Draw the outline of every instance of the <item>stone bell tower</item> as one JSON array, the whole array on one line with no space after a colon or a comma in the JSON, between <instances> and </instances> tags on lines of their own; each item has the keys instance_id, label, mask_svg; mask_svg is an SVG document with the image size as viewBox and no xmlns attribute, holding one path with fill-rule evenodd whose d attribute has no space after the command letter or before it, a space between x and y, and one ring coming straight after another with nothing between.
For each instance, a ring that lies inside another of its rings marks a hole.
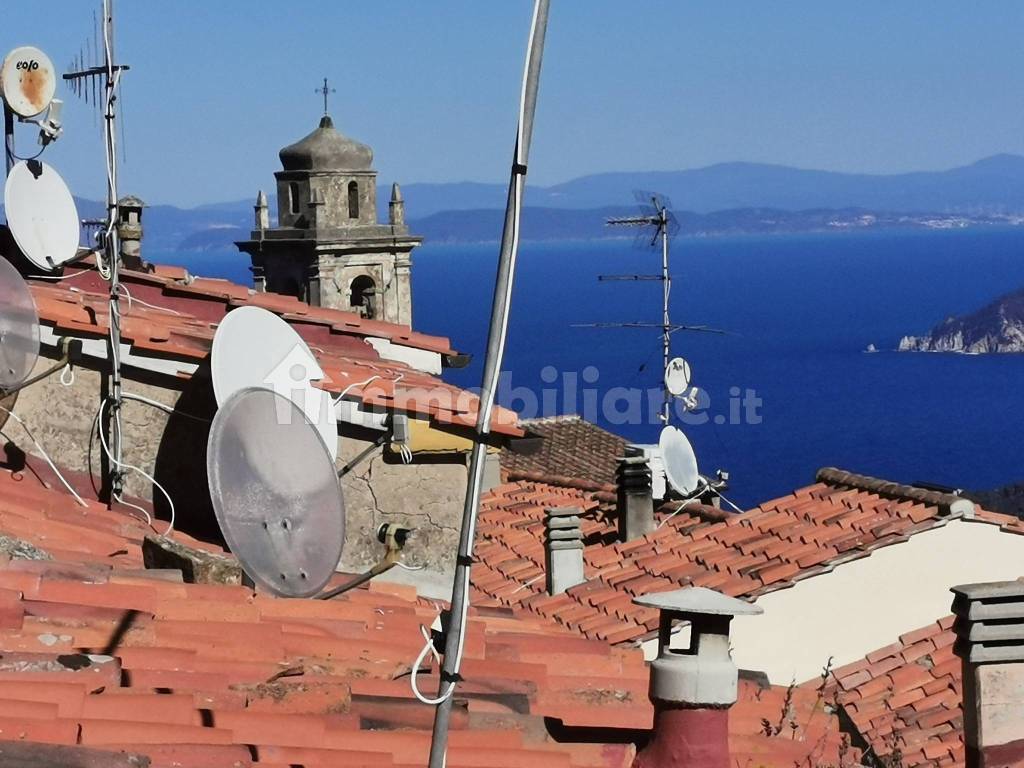
<instances>
[{"instance_id":1,"label":"stone bell tower","mask_svg":"<svg viewBox=\"0 0 1024 768\"><path fill-rule=\"evenodd\" d=\"M237 247L251 257L255 289L294 296L315 305L356 312L363 317L411 325L411 252L423 239L410 234L405 224L404 205L397 183L392 189L388 224L377 222L376 190L377 174L372 168L373 154L371 148L337 132L330 116L325 114L314 132L279 152L282 170L276 172L278 225L271 228L266 194L260 191L255 208L255 227L249 240L237 242Z\"/></svg>"}]
</instances>

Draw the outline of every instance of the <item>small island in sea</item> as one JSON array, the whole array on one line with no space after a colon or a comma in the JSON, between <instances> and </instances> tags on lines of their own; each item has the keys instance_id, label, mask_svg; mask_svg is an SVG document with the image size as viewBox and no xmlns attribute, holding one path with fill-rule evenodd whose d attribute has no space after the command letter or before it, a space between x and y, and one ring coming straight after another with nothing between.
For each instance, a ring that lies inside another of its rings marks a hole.
<instances>
[{"instance_id":1,"label":"small island in sea","mask_svg":"<svg viewBox=\"0 0 1024 768\"><path fill-rule=\"evenodd\" d=\"M903 336L898 347L899 351L917 351L977 353L1015 353L1024 352L1024 287L1001 297L976 312L958 317L949 317L924 336Z\"/></svg>"}]
</instances>

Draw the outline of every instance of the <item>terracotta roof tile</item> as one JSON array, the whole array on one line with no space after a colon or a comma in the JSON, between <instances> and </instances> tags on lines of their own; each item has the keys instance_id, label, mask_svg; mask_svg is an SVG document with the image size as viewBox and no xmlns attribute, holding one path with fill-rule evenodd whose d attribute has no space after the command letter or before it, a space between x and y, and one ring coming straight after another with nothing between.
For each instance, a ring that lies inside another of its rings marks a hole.
<instances>
[{"instance_id":1,"label":"terracotta roof tile","mask_svg":"<svg viewBox=\"0 0 1024 768\"><path fill-rule=\"evenodd\" d=\"M941 765L964 765L964 755L960 662L952 654L951 647L954 637L951 627L951 616L940 621L901 636L897 642L869 654L861 661L833 670L828 691L842 708L863 739L879 757L884 759L898 749L904 767L913 768L937 765L936 760L942 757Z\"/></svg>"},{"instance_id":2,"label":"terracotta roof tile","mask_svg":"<svg viewBox=\"0 0 1024 768\"><path fill-rule=\"evenodd\" d=\"M291 297L256 292L224 280L182 277L174 270L150 274L123 270L120 277L127 291L122 309L121 334L136 355L198 364L209 355L215 328L231 308L244 305L260 306L283 316L310 345L326 375L320 387L338 395L352 383L378 376L369 386L350 388L346 396L368 406L403 410L435 419L438 423L466 428L475 426L477 397L398 361L382 359L366 338L383 338L397 344L444 355L453 353L448 339L416 333L406 326L362 319L351 313L306 305ZM105 339L110 324L106 285L93 269L59 282L29 280L41 322L60 335ZM515 413L499 407L494 412L493 432L511 436L521 436Z\"/></svg>"},{"instance_id":3,"label":"terracotta roof tile","mask_svg":"<svg viewBox=\"0 0 1024 768\"><path fill-rule=\"evenodd\" d=\"M44 510L70 509L68 496L0 469L0 532L7 533L10 521L27 520L26 535L67 554L50 561L0 560L0 648L0 740L69 745L78 750L97 748L149 757L154 768L188 765L194 768L363 765L423 765L429 745L432 710L413 700L408 681L409 665L421 647L420 625L430 625L437 612L434 601L419 600L411 588L375 582L331 601L279 599L241 587L184 584L170 572L144 570L138 545L147 530L142 522L93 504L56 526ZM553 597L524 590L537 610L570 614L603 640L587 640L530 611L472 610L469 620L464 675L453 722L448 765L481 767L555 765L577 768L631 765L635 747L613 730L650 727L653 712L646 695L648 672L639 652L613 648L623 625L613 616L593 614L570 596ZM777 738L762 733L762 721L783 717L785 692L743 683L731 727L734 757L744 764L755 754L760 765L782 767L813 756L836 763L842 742L834 718L818 715L817 696L798 691L791 704L800 721L795 740L789 729ZM594 742L591 729L581 741L547 732L558 721L568 728L608 729L609 743ZM98 527L118 531L122 544L111 554L102 540L85 535ZM650 623L655 612L629 605L630 621ZM420 683L429 690L437 684L433 664ZM601 591L587 586L579 593L597 598ZM629 596L610 590L615 599Z\"/></svg>"},{"instance_id":4,"label":"terracotta roof tile","mask_svg":"<svg viewBox=\"0 0 1024 768\"><path fill-rule=\"evenodd\" d=\"M652 634L630 599L633 595L691 585L714 588L736 597L753 598L804 579L946 523L952 497L833 470L821 470L820 481L741 514L730 514L720 522L704 522L668 503L658 512L659 528L653 533L626 543L618 541L614 487L585 477L576 478L521 472L523 478L497 487L484 496L478 526L478 562L472 582L477 596L554 619L588 636L619 643L636 642ZM586 585L575 587L556 602L543 598L543 522L545 506L578 506L591 511L583 524ZM994 514L976 508L975 519L989 524L1012 525ZM556 432L582 429L583 421L545 422ZM520 574L527 573L538 580L526 588ZM612 628L598 617L618 619L620 628ZM526 561L537 567L528 571Z\"/></svg>"},{"instance_id":5,"label":"terracotta roof tile","mask_svg":"<svg viewBox=\"0 0 1024 768\"><path fill-rule=\"evenodd\" d=\"M538 452L527 455L508 449L503 450L500 457L501 466L512 479L517 479L525 473L536 473L582 479L601 484L610 484L615 482L617 458L624 455L627 441L575 415L525 420L520 423L531 436L539 436L542 442Z\"/></svg>"}]
</instances>

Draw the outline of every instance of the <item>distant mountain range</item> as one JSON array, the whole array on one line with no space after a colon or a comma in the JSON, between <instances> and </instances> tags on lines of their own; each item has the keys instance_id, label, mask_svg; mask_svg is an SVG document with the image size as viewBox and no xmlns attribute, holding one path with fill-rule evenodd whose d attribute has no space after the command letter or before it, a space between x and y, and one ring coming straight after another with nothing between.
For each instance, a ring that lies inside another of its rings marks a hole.
<instances>
[{"instance_id":1,"label":"distant mountain range","mask_svg":"<svg viewBox=\"0 0 1024 768\"><path fill-rule=\"evenodd\" d=\"M580 209L632 205L632 190L652 190L670 197L676 209L702 213L734 209L769 208L790 210L861 208L886 211L986 214L1024 211L1024 157L1003 153L951 170L890 175L857 174L800 169L778 165L738 162L718 164L699 169L675 171L597 173L549 187L528 187L525 203L529 206ZM402 185L409 218L422 218L441 211L505 207L506 186L502 184L451 183Z\"/></svg>"},{"instance_id":2,"label":"distant mountain range","mask_svg":"<svg viewBox=\"0 0 1024 768\"><path fill-rule=\"evenodd\" d=\"M592 174L552 186L527 188L523 236L532 239L587 239L623 235L604 226L605 217L634 212L633 189L653 190L670 197L684 233L701 235L836 230L871 227L954 227L993 223L1024 224L1024 157L1002 154L951 170L890 175L851 174L754 163L724 163L694 170ZM498 239L507 190L504 184L465 183L402 185L410 228L435 242L466 242ZM189 209L156 204L145 211L146 247L153 250L220 250L247 236L253 221L253 199L203 205ZM390 184L381 183L378 189L381 218L385 220ZM102 209L96 202L79 201L83 216L99 214Z\"/></svg>"}]
</instances>

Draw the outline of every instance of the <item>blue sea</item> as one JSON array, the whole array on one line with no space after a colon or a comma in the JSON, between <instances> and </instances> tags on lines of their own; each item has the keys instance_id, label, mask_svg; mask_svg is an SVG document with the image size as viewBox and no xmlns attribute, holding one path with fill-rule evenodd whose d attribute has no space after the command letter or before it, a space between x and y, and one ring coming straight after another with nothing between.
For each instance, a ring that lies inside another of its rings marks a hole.
<instances>
[{"instance_id":1,"label":"blue sea","mask_svg":"<svg viewBox=\"0 0 1024 768\"><path fill-rule=\"evenodd\" d=\"M703 473L730 472L730 499L746 507L811 483L818 467L833 466L903 482L928 481L969 489L985 489L1024 479L1022 460L1024 355L984 356L894 353L901 335L924 333L947 315L968 312L1024 284L1024 229L960 230L956 231L843 233L794 236L677 239L672 243L672 321L727 330L725 335L681 331L673 336L672 352L691 362L694 383L701 391L699 411L679 423L694 444ZM600 329L574 326L575 322L660 321L660 282L598 282L598 274L657 273L661 254L621 241L522 244L500 398L530 416L577 412L637 442L656 442L661 365L660 332L654 329ZM498 245L426 245L413 254L414 326L420 331L449 336L457 349L475 354L472 366L445 374L452 383L479 387ZM148 258L185 264L198 273L248 281L247 260L232 253L173 258L151 253ZM880 352L863 352L872 343Z\"/></svg>"}]
</instances>

